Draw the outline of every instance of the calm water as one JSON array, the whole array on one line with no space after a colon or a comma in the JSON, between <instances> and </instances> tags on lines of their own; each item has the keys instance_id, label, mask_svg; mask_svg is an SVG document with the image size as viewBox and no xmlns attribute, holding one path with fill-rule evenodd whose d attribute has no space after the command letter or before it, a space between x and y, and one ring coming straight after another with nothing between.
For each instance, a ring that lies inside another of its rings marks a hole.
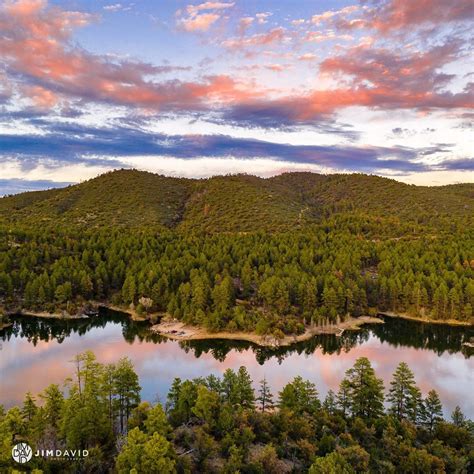
<instances>
[{"instance_id":1,"label":"calm water","mask_svg":"<svg viewBox=\"0 0 474 474\"><path fill-rule=\"evenodd\" d=\"M224 341L200 342L193 341L183 342L171 341L150 333L146 323L134 323L121 313L103 311L99 317L88 320L66 321L51 321L18 316L13 319L15 325L0 332L1 353L0 364L0 402L7 406L21 403L25 391L39 392L51 383L61 383L72 371L71 359L76 354L87 349L93 350L101 362L113 362L127 355L133 362L140 377L143 399L163 401L174 377L191 378L211 374L221 375L227 368L235 369L244 364L255 382L266 376L275 394L286 382L298 374L316 383L322 398L330 388L336 390L344 373L358 357L365 356L371 360L379 376L383 378L387 387L396 365L401 361L406 361L415 373L418 384L424 393L433 388L439 392L447 414L459 403L466 415L474 419L474 352L462 348L462 342L474 335L473 329L429 325L401 320L387 320L385 324L367 327L358 332L347 332L341 337L319 336L289 348L275 350L261 349L250 344Z\"/></svg>"}]
</instances>

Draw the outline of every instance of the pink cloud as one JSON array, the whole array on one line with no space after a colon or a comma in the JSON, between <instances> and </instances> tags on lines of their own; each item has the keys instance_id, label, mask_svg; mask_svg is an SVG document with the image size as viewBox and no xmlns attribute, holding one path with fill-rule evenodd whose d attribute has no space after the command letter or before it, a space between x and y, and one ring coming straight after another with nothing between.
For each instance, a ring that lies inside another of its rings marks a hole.
<instances>
[{"instance_id":1,"label":"pink cloud","mask_svg":"<svg viewBox=\"0 0 474 474\"><path fill-rule=\"evenodd\" d=\"M269 64L265 66L268 69L277 72L281 72L286 70L291 69L291 65L284 65L276 63L272 64Z\"/></svg>"},{"instance_id":2,"label":"pink cloud","mask_svg":"<svg viewBox=\"0 0 474 474\"><path fill-rule=\"evenodd\" d=\"M233 7L236 3L214 2L206 2L196 5L187 5L186 10L191 16L203 10L219 10Z\"/></svg>"},{"instance_id":3,"label":"pink cloud","mask_svg":"<svg viewBox=\"0 0 474 474\"><path fill-rule=\"evenodd\" d=\"M334 40L338 39L345 40L353 40L352 36L345 34L336 34L334 30L327 30L321 31L308 31L305 37L305 41L310 42L320 42L330 40Z\"/></svg>"},{"instance_id":4,"label":"pink cloud","mask_svg":"<svg viewBox=\"0 0 474 474\"><path fill-rule=\"evenodd\" d=\"M221 15L215 12L217 11L233 7L236 3L214 2L209 1L196 5L188 5L185 10L188 16L184 17L182 9L177 11L177 16L181 17L178 21L178 26L184 30L190 32L203 32L208 31L211 26L218 20L221 18ZM203 11L207 13L199 13Z\"/></svg>"},{"instance_id":5,"label":"pink cloud","mask_svg":"<svg viewBox=\"0 0 474 474\"><path fill-rule=\"evenodd\" d=\"M244 34L247 29L251 26L255 19L252 17L244 17L239 20L239 34Z\"/></svg>"},{"instance_id":6,"label":"pink cloud","mask_svg":"<svg viewBox=\"0 0 474 474\"><path fill-rule=\"evenodd\" d=\"M55 7L49 8L46 3L35 0L22 0L14 3L10 2L0 9L0 26L4 33L0 38L0 53L6 64L7 72L21 74L35 82L34 87L22 87L20 91L41 107L53 106L64 96L81 99L157 109L201 108L205 103L208 108L212 103L229 102L250 98L256 94L254 87L251 89L224 75L210 76L204 78L199 82L185 82L174 80L159 82L149 78L170 70L169 66L162 67L140 62L114 61L107 57L91 54L72 45L69 40L73 29L89 23L94 18L89 15L77 12L67 12Z\"/></svg>"},{"instance_id":7,"label":"pink cloud","mask_svg":"<svg viewBox=\"0 0 474 474\"><path fill-rule=\"evenodd\" d=\"M262 13L257 13L255 16L257 20L257 23L262 25L267 23L268 22L268 18L273 14L270 12L260 12Z\"/></svg>"},{"instance_id":8,"label":"pink cloud","mask_svg":"<svg viewBox=\"0 0 474 474\"><path fill-rule=\"evenodd\" d=\"M321 14L313 15L311 19L311 23L318 25L327 21L335 17L341 16L345 16L353 13L354 12L359 10L359 6L353 5L352 6L348 6L336 11L326 11Z\"/></svg>"},{"instance_id":9,"label":"pink cloud","mask_svg":"<svg viewBox=\"0 0 474 474\"><path fill-rule=\"evenodd\" d=\"M58 96L51 91L40 86L33 86L31 87L26 87L24 91L25 95L29 97L37 108L44 109L49 109L55 106L58 101Z\"/></svg>"},{"instance_id":10,"label":"pink cloud","mask_svg":"<svg viewBox=\"0 0 474 474\"><path fill-rule=\"evenodd\" d=\"M247 37L237 38L230 39L223 42L224 46L230 49L238 49L257 46L258 47L280 42L284 39L285 35L285 29L282 27L277 27L265 33L255 34Z\"/></svg>"},{"instance_id":11,"label":"pink cloud","mask_svg":"<svg viewBox=\"0 0 474 474\"><path fill-rule=\"evenodd\" d=\"M209 30L212 24L216 22L220 17L220 15L213 13L205 13L203 14L195 15L188 18L182 19L178 22L179 26L185 30L189 32L201 31L202 32Z\"/></svg>"},{"instance_id":12,"label":"pink cloud","mask_svg":"<svg viewBox=\"0 0 474 474\"><path fill-rule=\"evenodd\" d=\"M424 52L408 52L372 47L373 37L365 37L360 45L349 48L322 61L320 65L320 73L341 84L329 90L317 89L296 95L286 96L280 91L257 87L253 81L244 82L222 74L204 76L197 81L157 80L160 74L173 70L173 66L156 66L149 63L120 60L90 53L74 45L70 38L73 31L94 21L95 17L86 13L65 11L57 7L49 7L44 0L22 0L15 2L9 1L0 8L0 52L5 70L1 84L8 84L11 78L22 77L21 88L17 83L16 91L28 98L39 108L53 107L66 99L76 99L137 107L148 110L205 110L221 107L238 106L245 110L275 111L291 121L310 121L346 107L357 106L392 109L399 108L414 108L422 110L433 108L473 108L473 85L468 85L462 92L452 93L445 90L455 76L442 72L442 68L459 57L462 49L460 44L453 40ZM286 42L289 33L281 26L262 33L228 39L222 43L225 48L263 54L270 51L282 55L273 59L274 63L261 67L281 72L289 67L278 63L289 61L275 45ZM191 13L195 21L208 14L210 8L219 10L230 7L231 3L207 2L193 7ZM1 101L12 96L14 86L0 86ZM313 53L306 53L296 57L301 61L310 61L316 58ZM328 36L335 35L330 30L323 32Z\"/></svg>"},{"instance_id":13,"label":"pink cloud","mask_svg":"<svg viewBox=\"0 0 474 474\"><path fill-rule=\"evenodd\" d=\"M427 23L432 23L436 24L444 22L463 21L474 18L474 6L471 0L420 0L414 1L394 0L384 2L379 6L369 12L369 17L372 21L372 26L383 32L391 30L405 28L415 25Z\"/></svg>"},{"instance_id":14,"label":"pink cloud","mask_svg":"<svg viewBox=\"0 0 474 474\"><path fill-rule=\"evenodd\" d=\"M424 52L414 52L410 54L396 53L391 50L379 48L369 48L364 45L350 48L341 55L325 59L320 65L320 72L325 73L336 74L340 73L351 77L353 85L357 87L367 83L373 89L385 89L390 90L401 98L405 95L431 94L445 86L450 82L453 76L438 71L445 65L450 63L457 59L460 51L460 44L456 41L451 41L443 45Z\"/></svg>"},{"instance_id":15,"label":"pink cloud","mask_svg":"<svg viewBox=\"0 0 474 474\"><path fill-rule=\"evenodd\" d=\"M413 27L421 26L427 24L438 25L445 23L464 21L474 18L474 7L471 0L419 0L415 1L397 0L384 0L377 3L375 7L364 7L358 12L359 18L348 19L347 14L330 14L333 12L327 12L321 15L321 20L325 20L338 29L358 29L362 28L379 30L383 34L404 30L413 31ZM336 13L342 13L344 9Z\"/></svg>"},{"instance_id":16,"label":"pink cloud","mask_svg":"<svg viewBox=\"0 0 474 474\"><path fill-rule=\"evenodd\" d=\"M298 60L303 61L312 61L316 59L317 57L315 54L311 53L307 53L300 55L298 58Z\"/></svg>"}]
</instances>

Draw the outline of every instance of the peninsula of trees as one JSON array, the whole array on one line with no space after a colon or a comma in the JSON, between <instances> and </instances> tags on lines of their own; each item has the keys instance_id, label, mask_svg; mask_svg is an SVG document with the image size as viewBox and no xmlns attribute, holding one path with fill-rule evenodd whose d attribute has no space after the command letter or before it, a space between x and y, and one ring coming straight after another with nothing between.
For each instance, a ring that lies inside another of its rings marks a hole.
<instances>
[{"instance_id":1,"label":"peninsula of trees","mask_svg":"<svg viewBox=\"0 0 474 474\"><path fill-rule=\"evenodd\" d=\"M338 322L346 317L389 312L440 321L473 322L474 297L474 183L430 188L405 185L393 180L363 175L319 175L308 173L294 173L266 179L243 175L197 180L170 178L143 172L120 170L68 188L21 194L0 199L0 305L6 311L42 311L75 313L91 300L131 308L141 314L167 314L186 323L200 325L211 331L244 331L278 335L302 333L308 325Z\"/></svg>"},{"instance_id":2,"label":"peninsula of trees","mask_svg":"<svg viewBox=\"0 0 474 474\"><path fill-rule=\"evenodd\" d=\"M139 380L130 361L124 358L113 364L100 364L91 351L76 356L72 362L73 375L66 380L64 389L54 383L37 396L27 392L22 406L0 411L0 471L9 472L18 467L11 457L11 449L17 442L26 442L35 450L87 450L89 455L76 461L35 457L27 465L33 472L90 473L98 472L163 474L172 473L219 473L266 474L307 473L311 474L380 472L397 473L471 473L474 461L474 424L465 418L459 406L454 410L449 421L444 420L441 401L433 389L424 398L407 363L399 364L386 391L367 358L361 357L347 372L336 393L330 391L322 401L314 384L297 376L275 396L266 380L260 381L257 392L246 369L242 366L237 372L227 369L221 378L214 375L192 380L175 379L165 401L153 404L140 400Z\"/></svg>"}]
</instances>

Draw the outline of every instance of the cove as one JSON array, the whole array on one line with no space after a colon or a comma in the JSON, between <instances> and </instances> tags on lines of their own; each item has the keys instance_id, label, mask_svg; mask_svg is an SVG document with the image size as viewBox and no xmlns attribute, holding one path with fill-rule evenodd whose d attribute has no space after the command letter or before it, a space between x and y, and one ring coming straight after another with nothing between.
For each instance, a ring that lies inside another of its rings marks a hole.
<instances>
[{"instance_id":1,"label":"cove","mask_svg":"<svg viewBox=\"0 0 474 474\"><path fill-rule=\"evenodd\" d=\"M0 332L1 353L0 362L0 402L6 407L21 403L26 390L36 394L52 383L60 384L73 371L71 360L75 354L89 349L94 351L99 361L106 363L117 361L120 357L127 356L131 359L139 376L144 400L163 402L174 377L185 379L213 374L220 375L228 368L237 369L242 365L246 366L256 384L265 375L275 395L286 382L299 375L315 383L322 399L329 389L337 390L340 381L358 357L365 356L370 359L379 377L383 378L387 390L393 372L399 362L405 361L414 372L419 386L425 395L432 387L437 390L443 403L446 417L459 404L467 417L474 418L474 351L462 345L474 335L473 327L454 327L387 318L385 324L365 326L357 332L346 331L341 337L322 335L288 347L273 349L259 347L247 342L214 340L204 341L173 341L152 333L148 324L132 321L126 314L102 309L98 317L82 320L51 320L19 316L11 317L13 324Z\"/></svg>"}]
</instances>

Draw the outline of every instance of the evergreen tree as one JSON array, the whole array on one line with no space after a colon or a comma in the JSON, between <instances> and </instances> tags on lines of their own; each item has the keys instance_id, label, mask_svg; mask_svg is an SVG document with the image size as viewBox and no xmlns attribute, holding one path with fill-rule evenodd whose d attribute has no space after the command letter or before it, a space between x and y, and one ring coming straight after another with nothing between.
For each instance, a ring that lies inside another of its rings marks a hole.
<instances>
[{"instance_id":1,"label":"evergreen tree","mask_svg":"<svg viewBox=\"0 0 474 474\"><path fill-rule=\"evenodd\" d=\"M107 444L113 436L108 415L106 394L103 388L103 366L96 359L94 354L89 350L75 357L76 367L76 380L69 382L69 397L65 400L61 422L61 432L68 446L84 449L97 445Z\"/></svg>"},{"instance_id":2,"label":"evergreen tree","mask_svg":"<svg viewBox=\"0 0 474 474\"><path fill-rule=\"evenodd\" d=\"M351 404L351 387L348 379L343 379L340 384L337 396L336 401L338 407L341 411L343 416L347 416L350 412Z\"/></svg>"},{"instance_id":3,"label":"evergreen tree","mask_svg":"<svg viewBox=\"0 0 474 474\"><path fill-rule=\"evenodd\" d=\"M270 388L265 377L260 382L259 394L256 400L260 402L260 407L262 412L265 412L267 410L272 410L274 407L273 396Z\"/></svg>"},{"instance_id":4,"label":"evergreen tree","mask_svg":"<svg viewBox=\"0 0 474 474\"><path fill-rule=\"evenodd\" d=\"M226 369L223 376L222 383L222 395L224 400L232 405L236 405L239 401L239 396L237 386L238 381L235 372L231 369Z\"/></svg>"},{"instance_id":5,"label":"evergreen tree","mask_svg":"<svg viewBox=\"0 0 474 474\"><path fill-rule=\"evenodd\" d=\"M116 396L116 404L119 417L120 427L120 431L123 432L127 426L130 415L132 409L136 407L140 401L140 392L141 388L139 384L138 376L134 370L133 365L127 357L120 359L116 365L113 377L114 389Z\"/></svg>"},{"instance_id":6,"label":"evergreen tree","mask_svg":"<svg viewBox=\"0 0 474 474\"><path fill-rule=\"evenodd\" d=\"M25 396L24 403L23 401L22 413L23 417L29 422L31 422L37 413L38 411L38 407L37 407L35 398L32 396L31 392L28 391Z\"/></svg>"},{"instance_id":7,"label":"evergreen tree","mask_svg":"<svg viewBox=\"0 0 474 474\"><path fill-rule=\"evenodd\" d=\"M219 417L220 399L218 394L210 390L203 385L199 385L197 388L197 396L195 404L192 410L195 415L206 423L210 428L214 427Z\"/></svg>"},{"instance_id":8,"label":"evergreen tree","mask_svg":"<svg viewBox=\"0 0 474 474\"><path fill-rule=\"evenodd\" d=\"M307 474L355 474L355 471L344 457L340 454L336 452L333 452L323 457L318 457L311 466Z\"/></svg>"},{"instance_id":9,"label":"evergreen tree","mask_svg":"<svg viewBox=\"0 0 474 474\"><path fill-rule=\"evenodd\" d=\"M254 391L252 385L252 380L247 370L244 366L241 366L237 372L236 387L238 395L238 402L242 407L247 408L254 408L255 398Z\"/></svg>"},{"instance_id":10,"label":"evergreen tree","mask_svg":"<svg viewBox=\"0 0 474 474\"><path fill-rule=\"evenodd\" d=\"M406 418L415 423L419 414L422 399L420 389L416 386L413 372L409 368L405 362L401 362L398 366L393 376L387 399L391 406L391 412L399 419Z\"/></svg>"},{"instance_id":11,"label":"evergreen tree","mask_svg":"<svg viewBox=\"0 0 474 474\"><path fill-rule=\"evenodd\" d=\"M356 417L360 417L369 422L369 423L382 415L384 399L383 390L383 381L377 378L369 360L364 357L357 359L353 367L346 372L346 378L349 389L349 405L352 416Z\"/></svg>"},{"instance_id":12,"label":"evergreen tree","mask_svg":"<svg viewBox=\"0 0 474 474\"><path fill-rule=\"evenodd\" d=\"M168 421L165 413L161 405L159 403L146 411L146 418L144 424L145 430L147 434L152 435L155 433L158 433L163 436L167 437L171 431L171 427Z\"/></svg>"},{"instance_id":13,"label":"evergreen tree","mask_svg":"<svg viewBox=\"0 0 474 474\"><path fill-rule=\"evenodd\" d=\"M430 433L432 433L433 429L443 418L442 405L438 393L434 390L430 390L427 396L423 402L422 420L423 424L427 427Z\"/></svg>"},{"instance_id":14,"label":"evergreen tree","mask_svg":"<svg viewBox=\"0 0 474 474\"><path fill-rule=\"evenodd\" d=\"M43 409L45 418L50 425L54 429L58 428L64 403L64 397L57 384L51 384L40 394L40 398L43 399L44 403Z\"/></svg>"},{"instance_id":15,"label":"evergreen tree","mask_svg":"<svg viewBox=\"0 0 474 474\"><path fill-rule=\"evenodd\" d=\"M297 413L303 413L314 414L319 409L321 405L318 397L318 393L314 384L298 376L293 379L293 381L287 384L279 394L279 400L278 404L280 408L286 408L294 411Z\"/></svg>"},{"instance_id":16,"label":"evergreen tree","mask_svg":"<svg viewBox=\"0 0 474 474\"><path fill-rule=\"evenodd\" d=\"M327 394L325 398L323 403L323 407L326 411L332 415L336 414L337 406L337 401L336 394L330 389Z\"/></svg>"},{"instance_id":17,"label":"evergreen tree","mask_svg":"<svg viewBox=\"0 0 474 474\"><path fill-rule=\"evenodd\" d=\"M454 425L458 427L464 427L466 424L466 419L459 406L456 406L451 415L451 418Z\"/></svg>"},{"instance_id":18,"label":"evergreen tree","mask_svg":"<svg viewBox=\"0 0 474 474\"><path fill-rule=\"evenodd\" d=\"M156 432L150 437L136 428L134 428L128 433L126 442L121 452L117 455L116 468L118 473L123 474L135 473L166 474L170 474L176 472L175 467L175 454L171 444L163 436Z\"/></svg>"}]
</instances>

